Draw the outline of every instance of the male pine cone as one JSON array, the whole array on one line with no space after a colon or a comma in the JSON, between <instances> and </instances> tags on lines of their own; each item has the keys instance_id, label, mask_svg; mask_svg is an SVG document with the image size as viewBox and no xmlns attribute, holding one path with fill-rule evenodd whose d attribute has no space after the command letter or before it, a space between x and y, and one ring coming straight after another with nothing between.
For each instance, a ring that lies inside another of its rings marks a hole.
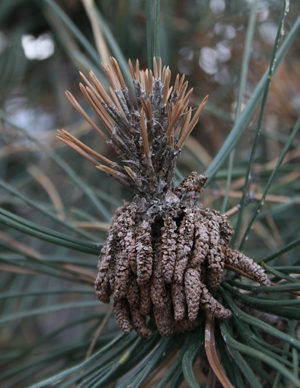
<instances>
[{"instance_id":1,"label":"male pine cone","mask_svg":"<svg viewBox=\"0 0 300 388\"><path fill-rule=\"evenodd\" d=\"M229 319L232 313L214 298L222 279L225 264L245 272L262 285L269 285L269 281L262 269L250 259L237 251L231 250L228 246L233 231L226 216L197 204L202 190L207 180L207 176L190 173L178 187L174 188L174 176L178 158L185 141L197 123L208 97L204 98L192 118L192 108L188 106L192 89L187 92L188 85L184 75L176 77L174 86L170 86L171 72L168 67L162 67L161 60L153 62L154 73L150 70L140 71L138 60L135 68L129 63L135 97L135 101L131 101L130 94L116 60L111 57L111 65L102 65L111 86L109 96L91 71L90 76L92 83L81 73L86 86L80 85L81 91L109 133L109 138L85 112L70 92L65 93L75 108L101 136L108 145L114 149L122 164L111 161L90 148L64 130L59 131L59 139L68 145L133 192L133 200L116 211L98 262L98 270L95 287L97 297L104 303L109 303L112 295L116 320L121 330L128 334L133 327L140 336L147 337L153 335L146 322L149 316L155 323L161 335L166 337L175 332L192 330L201 324L204 313L209 313L220 319ZM99 160L107 165L100 164Z\"/></svg>"}]
</instances>

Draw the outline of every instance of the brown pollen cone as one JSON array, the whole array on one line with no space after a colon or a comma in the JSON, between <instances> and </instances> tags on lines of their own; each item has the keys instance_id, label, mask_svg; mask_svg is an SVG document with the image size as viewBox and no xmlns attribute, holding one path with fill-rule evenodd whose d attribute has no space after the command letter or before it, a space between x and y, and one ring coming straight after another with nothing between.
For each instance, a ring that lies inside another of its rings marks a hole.
<instances>
[{"instance_id":1,"label":"brown pollen cone","mask_svg":"<svg viewBox=\"0 0 300 388\"><path fill-rule=\"evenodd\" d=\"M174 188L174 177L178 158L185 141L197 123L207 100L207 95L194 114L188 105L191 92L183 76L177 76L174 85L170 87L171 73L169 67L162 67L161 60L153 63L154 73L150 70L140 71L138 60L135 67L129 62L134 99L125 82L117 61L111 57L111 65L102 65L111 87L108 94L94 74L90 73L91 82L81 73L85 86L80 84L81 91L106 129L105 133L86 113L71 93L66 92L69 101L116 153L119 163L110 160L95 151L64 130L59 131L58 138L94 164L98 168L132 191L134 200L117 209L99 258L95 288L98 299L104 303L109 303L112 295L116 320L121 330L128 334L132 327L141 337L148 337L153 334L147 326L147 318L153 319L162 337L169 337L172 333L193 330L202 324L205 313L209 313L220 319L229 319L232 313L214 298L221 282L225 264L246 272L262 285L270 284L262 268L241 253L231 250L228 246L233 231L226 216L215 210L206 209L197 203L208 177L194 172L187 176L178 187Z\"/></svg>"}]
</instances>

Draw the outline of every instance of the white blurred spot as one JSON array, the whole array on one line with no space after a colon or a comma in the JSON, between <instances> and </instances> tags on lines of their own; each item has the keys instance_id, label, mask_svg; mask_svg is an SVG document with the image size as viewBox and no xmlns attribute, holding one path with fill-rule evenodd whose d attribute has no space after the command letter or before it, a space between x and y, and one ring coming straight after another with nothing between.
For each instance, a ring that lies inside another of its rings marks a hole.
<instances>
[{"instance_id":1,"label":"white blurred spot","mask_svg":"<svg viewBox=\"0 0 300 388\"><path fill-rule=\"evenodd\" d=\"M208 47L203 47L200 52L200 56L199 63L200 67L208 74L215 74L218 70L218 56L217 52L213 49Z\"/></svg>"},{"instance_id":2,"label":"white blurred spot","mask_svg":"<svg viewBox=\"0 0 300 388\"><path fill-rule=\"evenodd\" d=\"M179 50L179 54L185 59L183 60L189 61L193 59L194 54L192 49L188 47L184 47Z\"/></svg>"},{"instance_id":3,"label":"white blurred spot","mask_svg":"<svg viewBox=\"0 0 300 388\"><path fill-rule=\"evenodd\" d=\"M259 28L259 32L262 39L265 43L273 45L276 37L277 31L277 26L275 23L269 22L264 22Z\"/></svg>"},{"instance_id":4,"label":"white blurred spot","mask_svg":"<svg viewBox=\"0 0 300 388\"><path fill-rule=\"evenodd\" d=\"M291 104L294 109L299 112L300 108L300 94L296 94L291 100Z\"/></svg>"},{"instance_id":5,"label":"white blurred spot","mask_svg":"<svg viewBox=\"0 0 300 388\"><path fill-rule=\"evenodd\" d=\"M187 47L184 47L179 50L179 55L178 66L181 73L188 75L192 73L192 66L191 61L193 60L194 54L193 50L191 48Z\"/></svg>"},{"instance_id":6,"label":"white blurred spot","mask_svg":"<svg viewBox=\"0 0 300 388\"><path fill-rule=\"evenodd\" d=\"M214 79L215 81L222 85L228 84L230 81L231 80L230 73L227 66L223 66L220 71L219 71L215 74Z\"/></svg>"},{"instance_id":7,"label":"white blurred spot","mask_svg":"<svg viewBox=\"0 0 300 388\"><path fill-rule=\"evenodd\" d=\"M231 39L235 38L236 34L236 30L232 25L220 23L217 23L215 26L215 31L217 35L221 36L225 39Z\"/></svg>"},{"instance_id":8,"label":"white blurred spot","mask_svg":"<svg viewBox=\"0 0 300 388\"><path fill-rule=\"evenodd\" d=\"M210 8L213 13L222 13L225 9L225 0L211 0L210 3Z\"/></svg>"},{"instance_id":9,"label":"white blurred spot","mask_svg":"<svg viewBox=\"0 0 300 388\"><path fill-rule=\"evenodd\" d=\"M32 35L27 34L22 36L21 43L26 57L31 60L43 60L49 57L54 54L55 47L53 39L51 35L47 33L41 35L37 38Z\"/></svg>"},{"instance_id":10,"label":"white blurred spot","mask_svg":"<svg viewBox=\"0 0 300 388\"><path fill-rule=\"evenodd\" d=\"M268 19L269 15L269 11L268 9L264 9L260 11L259 10L258 17L258 21L261 22L262 22Z\"/></svg>"},{"instance_id":11,"label":"white blurred spot","mask_svg":"<svg viewBox=\"0 0 300 388\"><path fill-rule=\"evenodd\" d=\"M215 47L216 53L217 51L218 60L221 62L227 62L231 57L231 45L230 43L226 41L224 41L217 43L217 45Z\"/></svg>"},{"instance_id":12,"label":"white blurred spot","mask_svg":"<svg viewBox=\"0 0 300 388\"><path fill-rule=\"evenodd\" d=\"M234 101L231 105L231 116L233 120L235 119L237 107L237 101ZM247 102L247 100L245 99L243 99L240 110L240 114L243 111L246 106Z\"/></svg>"},{"instance_id":13,"label":"white blurred spot","mask_svg":"<svg viewBox=\"0 0 300 388\"><path fill-rule=\"evenodd\" d=\"M41 109L36 109L25 107L20 107L10 114L13 119L15 124L19 126L27 129L30 133L35 134L41 133L41 128L44 130L42 131L52 128L54 124L54 118L52 114L45 111Z\"/></svg>"},{"instance_id":14,"label":"white blurred spot","mask_svg":"<svg viewBox=\"0 0 300 388\"><path fill-rule=\"evenodd\" d=\"M268 18L269 14L269 4L265 1L260 1L258 4L258 21L261 22L265 21Z\"/></svg>"}]
</instances>

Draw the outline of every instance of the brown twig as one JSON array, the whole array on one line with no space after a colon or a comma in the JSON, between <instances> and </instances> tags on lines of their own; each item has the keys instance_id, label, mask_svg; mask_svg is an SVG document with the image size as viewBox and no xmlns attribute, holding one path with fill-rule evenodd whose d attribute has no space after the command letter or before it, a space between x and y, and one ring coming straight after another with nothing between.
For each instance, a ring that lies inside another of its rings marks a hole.
<instances>
[{"instance_id":1,"label":"brown twig","mask_svg":"<svg viewBox=\"0 0 300 388\"><path fill-rule=\"evenodd\" d=\"M207 313L206 315L205 334L205 349L206 353L210 366L224 388L234 388L227 377L223 369L221 364L217 353L214 332L214 318L211 314Z\"/></svg>"},{"instance_id":2,"label":"brown twig","mask_svg":"<svg viewBox=\"0 0 300 388\"><path fill-rule=\"evenodd\" d=\"M81 228L98 229L100 230L107 231L109 230L111 225L110 223L102 222L89 222L82 221L78 222L72 222L72 225Z\"/></svg>"},{"instance_id":3,"label":"brown twig","mask_svg":"<svg viewBox=\"0 0 300 388\"><path fill-rule=\"evenodd\" d=\"M206 388L216 388L216 383L217 385L218 380L215 374L212 369L213 368L210 368L206 383Z\"/></svg>"},{"instance_id":4,"label":"brown twig","mask_svg":"<svg viewBox=\"0 0 300 388\"><path fill-rule=\"evenodd\" d=\"M94 273L84 269L83 268L72 264L68 264L62 263L62 267L70 270L77 273L80 278L86 281L94 283L94 279L95 279ZM77 274L74 275L77 276Z\"/></svg>"},{"instance_id":5,"label":"brown twig","mask_svg":"<svg viewBox=\"0 0 300 388\"><path fill-rule=\"evenodd\" d=\"M4 271L9 272L21 274L39 275L40 273L33 270L24 269L22 268L18 268L8 265L0 265L0 271Z\"/></svg>"},{"instance_id":6,"label":"brown twig","mask_svg":"<svg viewBox=\"0 0 300 388\"><path fill-rule=\"evenodd\" d=\"M95 333L93 337L92 341L86 354L85 359L86 360L90 357L94 348L99 337L106 325L112 313L113 309L113 305L111 305L106 314L106 315L98 328Z\"/></svg>"},{"instance_id":7,"label":"brown twig","mask_svg":"<svg viewBox=\"0 0 300 388\"><path fill-rule=\"evenodd\" d=\"M39 259L40 257L41 259L41 254L37 251L25 244L24 244L17 240L13 238L7 234L1 231L0 232L0 239L8 243L17 249L25 254L32 256Z\"/></svg>"},{"instance_id":8,"label":"brown twig","mask_svg":"<svg viewBox=\"0 0 300 388\"><path fill-rule=\"evenodd\" d=\"M63 214L64 206L61 198L58 191L53 183L45 173L40 169L36 166L32 164L27 170L45 190L49 196L52 202L54 207L58 213L58 217L62 219L65 219L65 215Z\"/></svg>"}]
</instances>

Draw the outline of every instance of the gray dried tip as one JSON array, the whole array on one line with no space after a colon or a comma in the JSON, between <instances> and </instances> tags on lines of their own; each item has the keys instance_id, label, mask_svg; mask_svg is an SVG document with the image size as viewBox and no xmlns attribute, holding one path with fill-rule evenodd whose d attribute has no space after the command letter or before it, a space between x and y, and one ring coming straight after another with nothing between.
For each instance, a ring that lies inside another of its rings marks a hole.
<instances>
[{"instance_id":1,"label":"gray dried tip","mask_svg":"<svg viewBox=\"0 0 300 388\"><path fill-rule=\"evenodd\" d=\"M192 330L202 324L204 313L209 313L220 319L229 319L232 313L213 297L221 283L225 263L248 274L262 285L268 285L269 281L261 267L239 252L227 248L233 231L226 216L216 211L196 205L208 177L194 172L187 176L178 187L174 189L174 177L178 158L185 141L195 126L207 100L206 96L193 116L188 102L193 89L188 91L188 85L183 76L177 75L174 85L170 88L171 70L167 67L162 67L161 60L153 62L154 73L150 70L140 71L138 60L135 68L129 63L136 102L131 100L117 61L111 57L111 65L102 65L112 87L109 95L94 74L90 73L91 82L81 73L86 86L80 85L81 91L108 131L106 135L85 112L70 92L65 93L74 107L89 123L115 152L122 163L118 164L97 153L64 130L59 131L58 138L134 193L133 201L117 209L99 258L95 288L98 299L107 304L113 296L116 321L123 332L129 333L132 327L142 338L153 335L146 324L148 316L154 321L161 335L167 337L173 333Z\"/></svg>"}]
</instances>

